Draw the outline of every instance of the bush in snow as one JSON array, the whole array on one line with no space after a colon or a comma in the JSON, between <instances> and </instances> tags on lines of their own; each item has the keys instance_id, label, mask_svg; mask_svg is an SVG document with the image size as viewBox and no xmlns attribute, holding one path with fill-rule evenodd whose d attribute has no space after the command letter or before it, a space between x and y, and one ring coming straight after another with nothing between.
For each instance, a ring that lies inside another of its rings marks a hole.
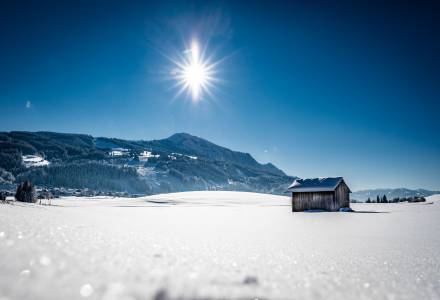
<instances>
[{"instance_id":1,"label":"bush in snow","mask_svg":"<svg viewBox=\"0 0 440 300\"><path fill-rule=\"evenodd\" d=\"M25 181L20 184L17 189L15 197L17 201L24 202L35 203L36 201L36 195L35 188L30 181Z\"/></svg>"}]
</instances>

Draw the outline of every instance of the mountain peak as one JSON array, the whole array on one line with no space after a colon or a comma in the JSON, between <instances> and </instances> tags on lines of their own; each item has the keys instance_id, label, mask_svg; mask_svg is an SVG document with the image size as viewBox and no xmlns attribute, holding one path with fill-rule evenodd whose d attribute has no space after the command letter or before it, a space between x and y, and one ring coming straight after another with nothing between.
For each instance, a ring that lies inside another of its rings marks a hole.
<instances>
[{"instance_id":1,"label":"mountain peak","mask_svg":"<svg viewBox=\"0 0 440 300\"><path fill-rule=\"evenodd\" d=\"M242 165L248 166L259 170L263 170L278 175L285 176L286 174L271 163L263 164L258 163L249 153L240 152L231 150L208 141L202 138L184 132L174 134L163 140L167 143L171 143L175 149L189 155L194 155L220 161L230 161Z\"/></svg>"},{"instance_id":2,"label":"mountain peak","mask_svg":"<svg viewBox=\"0 0 440 300\"><path fill-rule=\"evenodd\" d=\"M165 139L166 140L174 141L191 140L202 140L207 142L209 142L197 136L189 134L189 133L182 132L180 133L176 133L172 135Z\"/></svg>"},{"instance_id":3,"label":"mountain peak","mask_svg":"<svg viewBox=\"0 0 440 300\"><path fill-rule=\"evenodd\" d=\"M198 137L185 132L178 132L180 133L175 133L168 137L168 139L170 139L179 137L190 138L194 138L192 137L198 138Z\"/></svg>"}]
</instances>

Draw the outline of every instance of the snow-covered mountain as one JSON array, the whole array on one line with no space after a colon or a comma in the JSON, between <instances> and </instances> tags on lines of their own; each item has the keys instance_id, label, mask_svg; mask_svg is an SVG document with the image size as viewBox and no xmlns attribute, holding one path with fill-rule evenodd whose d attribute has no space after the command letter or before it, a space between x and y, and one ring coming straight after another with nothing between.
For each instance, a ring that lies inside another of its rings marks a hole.
<instances>
[{"instance_id":1,"label":"snow-covered mountain","mask_svg":"<svg viewBox=\"0 0 440 300\"><path fill-rule=\"evenodd\" d=\"M287 175L284 172L277 168L272 163L262 164L258 163L250 154L237 151L233 151L227 148L217 145L202 138L185 133L177 133L165 139L149 141L129 141L116 139L102 138L96 138L94 141L97 148L113 148L124 147L130 149L142 149L146 148L158 152L164 152L170 154L178 154L201 158L214 161L223 161L232 163L283 176Z\"/></svg>"},{"instance_id":2,"label":"snow-covered mountain","mask_svg":"<svg viewBox=\"0 0 440 300\"><path fill-rule=\"evenodd\" d=\"M0 136L0 168L10 173L16 182L28 179L41 186L77 188L86 188L105 191L122 191L146 194L195 190L230 190L259 192L281 194L287 187L295 178L287 175L272 164L260 164L250 154L231 150L187 133L178 133L164 139L148 141L137 141L100 137L96 138L88 135L45 132L2 132ZM34 164L26 163L29 157L38 157L46 164Z\"/></svg>"},{"instance_id":3,"label":"snow-covered mountain","mask_svg":"<svg viewBox=\"0 0 440 300\"><path fill-rule=\"evenodd\" d=\"M380 189L370 189L362 190L354 192L350 195L350 198L355 200L364 201L369 198L374 199L378 196L383 197L381 196L386 195L387 199L399 198L418 197L425 197L440 193L439 191L432 191L424 189L413 189L415 190L404 188L382 188Z\"/></svg>"}]
</instances>

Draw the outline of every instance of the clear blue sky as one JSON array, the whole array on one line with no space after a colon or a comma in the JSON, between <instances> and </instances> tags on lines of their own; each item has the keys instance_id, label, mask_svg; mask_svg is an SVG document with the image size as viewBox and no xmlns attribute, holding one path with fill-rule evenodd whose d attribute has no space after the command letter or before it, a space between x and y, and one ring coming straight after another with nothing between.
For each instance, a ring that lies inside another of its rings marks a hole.
<instances>
[{"instance_id":1,"label":"clear blue sky","mask_svg":"<svg viewBox=\"0 0 440 300\"><path fill-rule=\"evenodd\" d=\"M232 149L251 153L260 162L271 161L289 174L303 177L344 176L353 190L377 187L400 187L440 189L440 45L439 6L428 2L396 3L346 1L337 3L332 1L272 3L196 2L179 1L175 3L119 1L65 1L44 2L3 1L0 5L0 130L44 130L81 133L131 139L154 139L166 137L176 132L188 132ZM184 52L186 43L196 37L203 46L209 41L208 52L218 59L226 58L217 68L218 83L212 96L195 103L184 93L178 97L169 76L172 66L165 56Z\"/></svg>"}]
</instances>

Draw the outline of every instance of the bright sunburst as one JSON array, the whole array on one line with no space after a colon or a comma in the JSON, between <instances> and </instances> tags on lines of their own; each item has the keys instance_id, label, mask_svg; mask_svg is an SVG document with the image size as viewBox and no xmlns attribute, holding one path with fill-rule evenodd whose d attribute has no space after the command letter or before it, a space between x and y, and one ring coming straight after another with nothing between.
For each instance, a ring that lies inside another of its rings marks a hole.
<instances>
[{"instance_id":1,"label":"bright sunburst","mask_svg":"<svg viewBox=\"0 0 440 300\"><path fill-rule=\"evenodd\" d=\"M205 55L204 51L201 52L198 42L194 40L191 44L191 48L184 52L185 55L181 57L180 61L173 61L177 65L177 69L174 74L180 88L179 94L185 91L189 92L193 101L195 102L200 101L205 94L209 94L211 93L209 89L213 87L215 70L214 71L215 63L210 63L210 60L204 57Z\"/></svg>"}]
</instances>

